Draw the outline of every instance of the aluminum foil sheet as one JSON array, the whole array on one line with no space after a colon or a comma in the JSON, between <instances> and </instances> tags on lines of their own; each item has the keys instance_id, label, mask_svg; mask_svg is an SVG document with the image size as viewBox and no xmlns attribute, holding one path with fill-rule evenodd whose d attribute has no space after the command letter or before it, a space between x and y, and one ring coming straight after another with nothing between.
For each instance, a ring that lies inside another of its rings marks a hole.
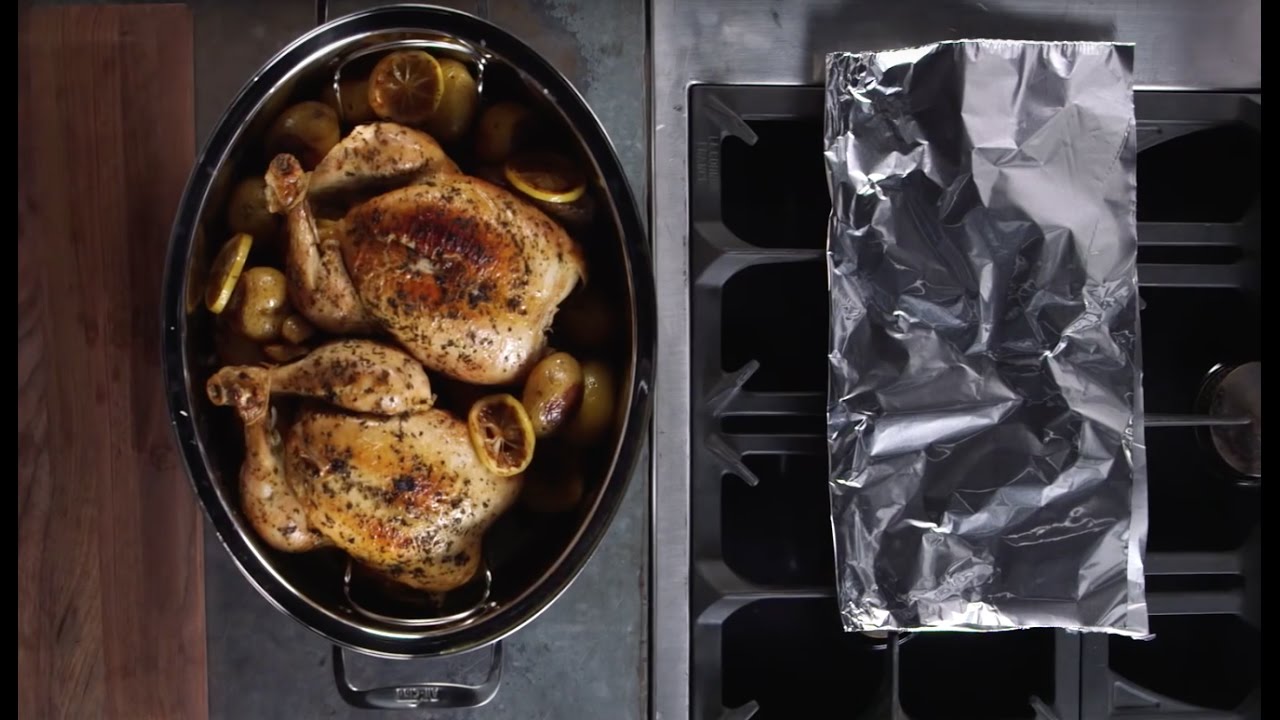
<instances>
[{"instance_id":1,"label":"aluminum foil sheet","mask_svg":"<svg viewBox=\"0 0 1280 720\"><path fill-rule=\"evenodd\" d=\"M1146 467L1143 435L1135 219L1136 139L1131 75L1133 47L1115 44L966 41L884 52L827 56L825 155L833 206L827 245L831 296L828 431L831 506L840 604L846 630L914 629L987 630L1049 626L1144 636L1149 633L1142 562L1147 530Z\"/></svg>"}]
</instances>

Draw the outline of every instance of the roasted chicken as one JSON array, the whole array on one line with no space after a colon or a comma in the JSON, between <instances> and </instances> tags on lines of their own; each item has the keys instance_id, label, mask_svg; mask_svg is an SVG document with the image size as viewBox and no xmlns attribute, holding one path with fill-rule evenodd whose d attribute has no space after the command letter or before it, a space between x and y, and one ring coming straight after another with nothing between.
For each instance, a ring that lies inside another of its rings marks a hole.
<instances>
[{"instance_id":1,"label":"roasted chicken","mask_svg":"<svg viewBox=\"0 0 1280 720\"><path fill-rule=\"evenodd\" d=\"M555 222L505 190L461 173L429 136L388 122L359 127L329 153L309 177L292 155L277 155L265 176L270 209L287 217L290 237L286 262L290 297L298 311L321 328L335 332L358 332L372 325L389 333L426 367L469 383L492 385L516 381L538 359L557 308L586 272L581 250ZM318 228L308 195L323 189L323 202L331 204L337 198L364 197L398 183L407 185L356 203L334 225Z\"/></svg>"},{"instance_id":2,"label":"roasted chicken","mask_svg":"<svg viewBox=\"0 0 1280 720\"><path fill-rule=\"evenodd\" d=\"M245 425L246 453L241 472L241 501L246 516L264 542L282 551L298 552L329 544L339 546L358 561L399 582L426 591L449 591L469 581L478 567L483 533L514 501L521 487L521 477L500 477L486 470L475 454L465 424L447 412L430 407L434 400L426 374L416 360L398 349L369 340L345 340L323 345L295 363L272 368L237 366L223 368L208 380L207 391L213 403L235 407ZM280 443L273 422L270 403L271 394L288 394L316 399L302 405Z\"/></svg>"},{"instance_id":3,"label":"roasted chicken","mask_svg":"<svg viewBox=\"0 0 1280 720\"><path fill-rule=\"evenodd\" d=\"M470 581L479 565L483 533L518 497L521 477L501 477L488 472L479 462L464 423L447 412L437 409L391 417L357 416L317 408L302 411L285 439L286 472L296 483L307 507L310 526L361 562L406 585L428 591L449 591Z\"/></svg>"}]
</instances>

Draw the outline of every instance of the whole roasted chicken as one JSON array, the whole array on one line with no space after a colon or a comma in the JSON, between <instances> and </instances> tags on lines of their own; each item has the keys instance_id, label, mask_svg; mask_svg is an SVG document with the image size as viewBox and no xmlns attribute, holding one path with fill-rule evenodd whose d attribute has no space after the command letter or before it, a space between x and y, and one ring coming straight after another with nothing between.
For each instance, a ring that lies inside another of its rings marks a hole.
<instances>
[{"instance_id":1,"label":"whole roasted chicken","mask_svg":"<svg viewBox=\"0 0 1280 720\"><path fill-rule=\"evenodd\" d=\"M289 240L286 264L290 300L297 310L320 329L341 334L385 330L429 369L469 383L489 385L516 381L540 355L557 308L586 273L581 250L559 225L503 189L462 173L429 135L394 123L373 123L355 128L308 175L293 155L278 155L266 173L268 207L287 218ZM316 220L319 208L343 211L337 221Z\"/></svg>"},{"instance_id":2,"label":"whole roasted chicken","mask_svg":"<svg viewBox=\"0 0 1280 720\"><path fill-rule=\"evenodd\" d=\"M434 409L430 382L420 363L399 349L370 340L341 340L321 346L294 363L275 367L231 366L222 368L207 382L207 392L213 403L234 407L243 421L246 447L240 478L241 505L247 518L263 541L282 551L301 552L328 545L340 547L358 561L405 585L439 593L464 585L478 570L483 533L514 501L520 491L521 477L502 477L489 472L475 455L465 423L445 411ZM306 398L281 438L270 406L271 395L291 395Z\"/></svg>"}]
</instances>

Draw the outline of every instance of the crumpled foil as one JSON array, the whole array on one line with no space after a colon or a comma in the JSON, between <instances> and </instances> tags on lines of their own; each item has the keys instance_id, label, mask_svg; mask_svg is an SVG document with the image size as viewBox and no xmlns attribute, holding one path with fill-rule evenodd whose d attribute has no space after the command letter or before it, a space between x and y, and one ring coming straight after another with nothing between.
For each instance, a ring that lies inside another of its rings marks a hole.
<instances>
[{"instance_id":1,"label":"crumpled foil","mask_svg":"<svg viewBox=\"0 0 1280 720\"><path fill-rule=\"evenodd\" d=\"M828 432L831 507L840 605L846 630L986 630L1050 626L1142 636L1149 634L1142 561L1147 531L1146 464L1143 438L1135 215L1136 137L1131 74L1132 46L1103 43L1042 43L968 40L886 52L829 54L826 62L825 155L833 206L827 242L831 297Z\"/></svg>"}]
</instances>

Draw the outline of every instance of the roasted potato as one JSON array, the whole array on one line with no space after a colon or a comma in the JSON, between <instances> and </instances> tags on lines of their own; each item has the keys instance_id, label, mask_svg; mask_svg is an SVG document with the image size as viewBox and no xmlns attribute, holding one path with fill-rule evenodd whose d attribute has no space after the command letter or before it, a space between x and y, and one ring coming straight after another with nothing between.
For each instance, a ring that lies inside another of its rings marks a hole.
<instances>
[{"instance_id":1,"label":"roasted potato","mask_svg":"<svg viewBox=\"0 0 1280 720\"><path fill-rule=\"evenodd\" d=\"M340 125L337 113L333 107L318 101L304 101L288 108L277 118L268 131L265 142L269 157L281 153L289 153L295 156L305 169L313 169L341 139Z\"/></svg>"},{"instance_id":2,"label":"roasted potato","mask_svg":"<svg viewBox=\"0 0 1280 720\"><path fill-rule=\"evenodd\" d=\"M441 101L432 115L426 122L425 129L438 140L442 142L452 142L461 138L471 126L479 101L477 83L463 63L447 58L438 60L444 79L444 86Z\"/></svg>"},{"instance_id":3,"label":"roasted potato","mask_svg":"<svg viewBox=\"0 0 1280 720\"><path fill-rule=\"evenodd\" d=\"M273 267L257 266L246 270L242 273L228 308L231 327L244 336L257 342L269 342L278 339L284 320L288 314L286 278L281 271Z\"/></svg>"},{"instance_id":4,"label":"roasted potato","mask_svg":"<svg viewBox=\"0 0 1280 720\"><path fill-rule=\"evenodd\" d=\"M524 140L529 131L531 120L531 112L527 107L515 102L506 101L490 106L483 111L476 126L476 154L481 161L491 163L502 163Z\"/></svg>"},{"instance_id":5,"label":"roasted potato","mask_svg":"<svg viewBox=\"0 0 1280 720\"><path fill-rule=\"evenodd\" d=\"M281 326L281 337L288 343L295 345L300 345L310 338L315 333L315 328L303 316L296 314L291 314L284 319Z\"/></svg>"},{"instance_id":6,"label":"roasted potato","mask_svg":"<svg viewBox=\"0 0 1280 720\"><path fill-rule=\"evenodd\" d=\"M577 411L583 395L583 374L579 364L569 353L557 352L544 358L533 367L526 381L522 396L522 401L530 418L536 437L545 438L559 430Z\"/></svg>"},{"instance_id":7,"label":"roasted potato","mask_svg":"<svg viewBox=\"0 0 1280 720\"><path fill-rule=\"evenodd\" d=\"M578 411L566 428L566 436L578 445L590 445L601 439L609 429L613 419L616 400L616 390L612 370L604 363L597 361L590 361L582 365L583 391L582 398Z\"/></svg>"},{"instance_id":8,"label":"roasted potato","mask_svg":"<svg viewBox=\"0 0 1280 720\"><path fill-rule=\"evenodd\" d=\"M281 219L267 209L265 179L260 176L251 176L243 179L232 190L227 207L227 224L232 231L245 233L260 241L270 240L278 233Z\"/></svg>"},{"instance_id":9,"label":"roasted potato","mask_svg":"<svg viewBox=\"0 0 1280 720\"><path fill-rule=\"evenodd\" d=\"M323 93L325 101L337 111L341 122L347 125L356 125L375 121L377 117L368 102L368 77L344 77L340 80L338 93L335 93L331 82L326 85Z\"/></svg>"}]
</instances>

